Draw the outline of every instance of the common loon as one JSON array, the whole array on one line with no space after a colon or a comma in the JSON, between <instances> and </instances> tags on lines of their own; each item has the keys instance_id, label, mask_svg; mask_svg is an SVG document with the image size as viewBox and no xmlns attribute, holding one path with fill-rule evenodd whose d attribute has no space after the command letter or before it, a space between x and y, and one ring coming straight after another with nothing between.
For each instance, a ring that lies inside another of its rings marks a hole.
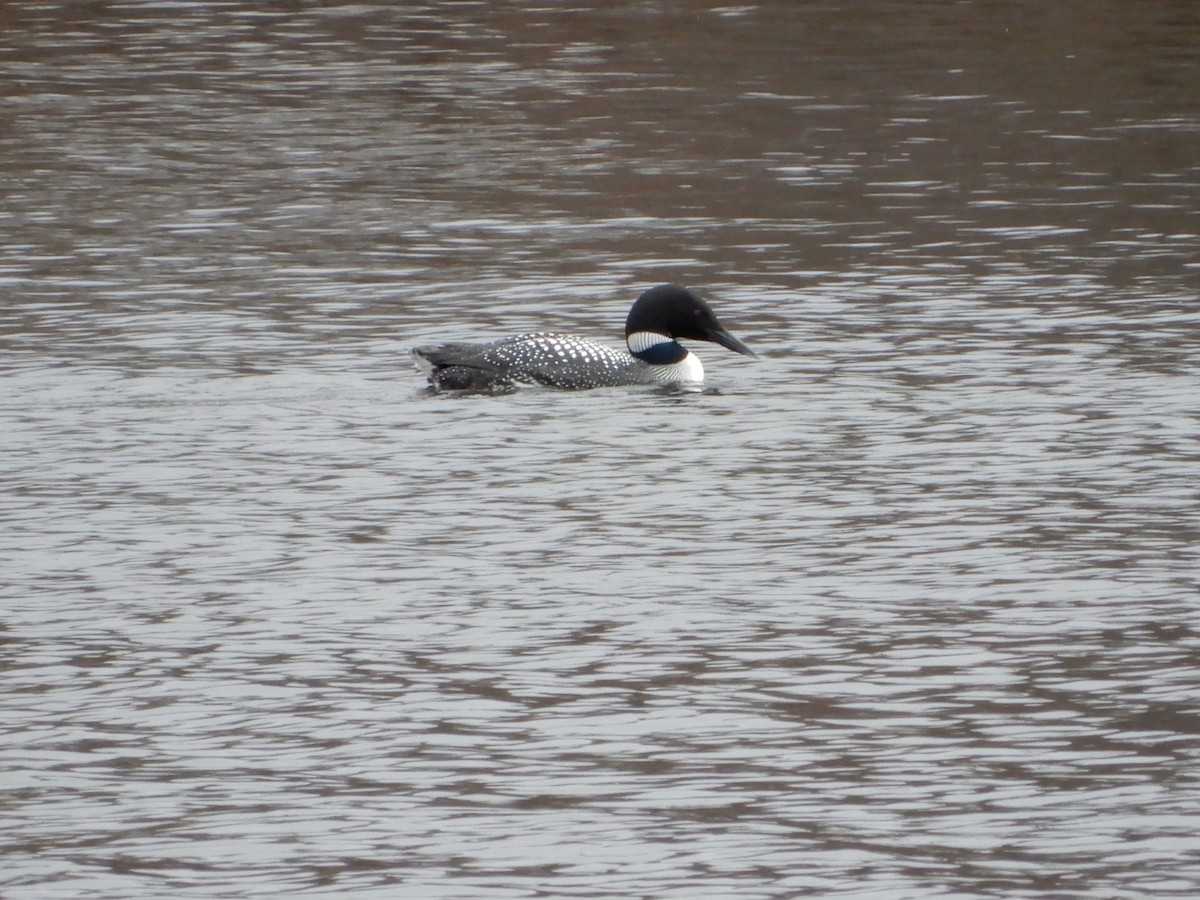
<instances>
[{"instance_id":1,"label":"common loon","mask_svg":"<svg viewBox=\"0 0 1200 900\"><path fill-rule=\"evenodd\" d=\"M510 389L519 384L535 384L566 389L582 389L619 385L701 383L704 376L701 361L678 342L677 338L711 341L752 358L757 355L722 326L708 304L681 285L667 284L648 289L634 302L626 321L626 353L575 335L541 332L523 334L483 344L458 343L422 346L411 350L416 367L427 374L432 387L441 390L485 390Z\"/></svg>"}]
</instances>

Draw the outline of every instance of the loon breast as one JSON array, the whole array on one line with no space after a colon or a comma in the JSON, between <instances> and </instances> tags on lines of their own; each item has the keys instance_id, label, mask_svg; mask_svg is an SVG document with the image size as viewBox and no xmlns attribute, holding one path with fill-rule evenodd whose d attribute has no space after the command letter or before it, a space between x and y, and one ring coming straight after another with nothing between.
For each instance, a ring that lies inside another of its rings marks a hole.
<instances>
[{"instance_id":1,"label":"loon breast","mask_svg":"<svg viewBox=\"0 0 1200 900\"><path fill-rule=\"evenodd\" d=\"M567 389L582 389L606 386L653 383L659 380L655 368L623 352L584 338L562 334L539 332L505 338L488 344L453 344L419 347L413 350L414 360L428 375L435 387L452 390L481 390L512 387L517 384L534 384Z\"/></svg>"}]
</instances>

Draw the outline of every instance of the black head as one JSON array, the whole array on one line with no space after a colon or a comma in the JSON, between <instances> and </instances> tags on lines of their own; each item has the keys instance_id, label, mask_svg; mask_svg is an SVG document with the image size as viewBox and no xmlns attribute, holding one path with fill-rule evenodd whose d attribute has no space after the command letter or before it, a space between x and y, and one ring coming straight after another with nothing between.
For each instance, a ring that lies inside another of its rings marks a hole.
<instances>
[{"instance_id":1,"label":"black head","mask_svg":"<svg viewBox=\"0 0 1200 900\"><path fill-rule=\"evenodd\" d=\"M634 303L626 322L626 336L640 332L665 335L671 338L677 338L710 341L742 354L755 357L753 352L723 327L708 304L690 291L678 285L668 284L648 289Z\"/></svg>"}]
</instances>

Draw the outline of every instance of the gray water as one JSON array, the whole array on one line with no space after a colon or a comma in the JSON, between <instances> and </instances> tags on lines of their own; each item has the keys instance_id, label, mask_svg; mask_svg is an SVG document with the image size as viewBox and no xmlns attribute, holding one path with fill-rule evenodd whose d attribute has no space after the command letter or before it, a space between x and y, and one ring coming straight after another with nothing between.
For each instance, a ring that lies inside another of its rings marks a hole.
<instances>
[{"instance_id":1,"label":"gray water","mask_svg":"<svg viewBox=\"0 0 1200 900\"><path fill-rule=\"evenodd\" d=\"M0 717L0 892L9 898L349 896L423 898L1192 898L1200 879L1200 12L1180 2L855 3L251 3L9 3L0 9ZM670 280L694 287L761 359L697 345L709 375L702 394L636 388L459 398L429 393L407 359L410 345L550 328L618 342L628 304L645 287Z\"/></svg>"}]
</instances>

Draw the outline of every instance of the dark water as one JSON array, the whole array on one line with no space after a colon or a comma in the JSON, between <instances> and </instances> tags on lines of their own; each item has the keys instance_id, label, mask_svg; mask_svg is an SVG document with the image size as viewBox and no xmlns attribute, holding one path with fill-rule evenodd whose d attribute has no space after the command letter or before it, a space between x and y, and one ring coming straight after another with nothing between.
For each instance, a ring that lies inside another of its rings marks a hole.
<instances>
[{"instance_id":1,"label":"dark water","mask_svg":"<svg viewBox=\"0 0 1200 900\"><path fill-rule=\"evenodd\" d=\"M0 673L0 889L7 898L253 897L1193 898L1200 887L1200 11L1190 2L556 3L513 3L9 3L0 8ZM641 388L458 399L428 395L406 359L409 345L549 328L618 340L627 305L643 287L671 279L695 287L763 358L757 362L703 345L709 391L676 397Z\"/></svg>"}]
</instances>

